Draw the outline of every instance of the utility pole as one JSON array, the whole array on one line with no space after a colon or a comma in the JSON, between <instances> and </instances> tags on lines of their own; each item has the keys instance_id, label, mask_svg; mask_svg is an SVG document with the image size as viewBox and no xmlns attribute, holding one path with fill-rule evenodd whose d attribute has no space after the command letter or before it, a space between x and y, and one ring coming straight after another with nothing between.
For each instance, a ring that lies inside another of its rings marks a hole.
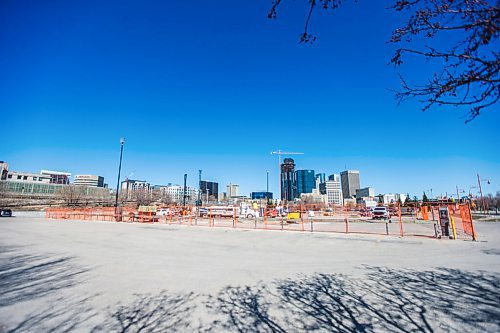
<instances>
[{"instance_id":1,"label":"utility pole","mask_svg":"<svg viewBox=\"0 0 500 333\"><path fill-rule=\"evenodd\" d=\"M187 206L186 205L187 191L187 174L184 174L184 179L183 196L183 207Z\"/></svg>"},{"instance_id":2,"label":"utility pole","mask_svg":"<svg viewBox=\"0 0 500 333\"><path fill-rule=\"evenodd\" d=\"M485 211L485 205L483 195L481 184L481 180L479 174L477 174L478 184L480 192L482 208L483 214Z\"/></svg>"},{"instance_id":3,"label":"utility pole","mask_svg":"<svg viewBox=\"0 0 500 333\"><path fill-rule=\"evenodd\" d=\"M305 153L299 152L287 152L281 151L281 149L276 150L278 151L271 152L271 155L278 155L278 185L280 197L281 200L282 198L281 178L281 156L284 155L302 155Z\"/></svg>"},{"instance_id":4,"label":"utility pole","mask_svg":"<svg viewBox=\"0 0 500 333\"><path fill-rule=\"evenodd\" d=\"M202 171L200 168L199 173L199 186L198 197L197 206L202 206L201 193L202 192L201 185Z\"/></svg>"},{"instance_id":5,"label":"utility pole","mask_svg":"<svg viewBox=\"0 0 500 333\"><path fill-rule=\"evenodd\" d=\"M123 151L125 140L126 139L122 138L120 140L121 149L120 147L120 154L119 165L118 176L116 192L115 199L115 208L119 207L118 206L118 202L119 190L121 171L122 161Z\"/></svg>"}]
</instances>

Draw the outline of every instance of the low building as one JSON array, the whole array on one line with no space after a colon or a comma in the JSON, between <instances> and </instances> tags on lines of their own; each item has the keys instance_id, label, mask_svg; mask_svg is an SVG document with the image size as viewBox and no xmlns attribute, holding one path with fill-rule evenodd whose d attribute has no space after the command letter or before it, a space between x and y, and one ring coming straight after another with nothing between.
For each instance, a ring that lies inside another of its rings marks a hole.
<instances>
[{"instance_id":1,"label":"low building","mask_svg":"<svg viewBox=\"0 0 500 333\"><path fill-rule=\"evenodd\" d=\"M273 193L271 192L251 192L251 198L252 200L267 199L273 199Z\"/></svg>"},{"instance_id":2,"label":"low building","mask_svg":"<svg viewBox=\"0 0 500 333\"><path fill-rule=\"evenodd\" d=\"M396 200L399 201L400 199L401 203L404 203L405 202L408 196L407 194L401 193L396 193L395 196L396 196Z\"/></svg>"},{"instance_id":3,"label":"low building","mask_svg":"<svg viewBox=\"0 0 500 333\"><path fill-rule=\"evenodd\" d=\"M0 161L0 180L5 180L7 179L8 169L8 163L4 162L5 161Z\"/></svg>"},{"instance_id":4,"label":"low building","mask_svg":"<svg viewBox=\"0 0 500 333\"><path fill-rule=\"evenodd\" d=\"M159 191L165 194L174 202L180 204L184 203L184 195L186 195L186 203L190 204L195 202L198 198L198 189L188 186L186 187L186 191L184 194L184 186L178 185L171 185L167 186L159 186Z\"/></svg>"},{"instance_id":5,"label":"low building","mask_svg":"<svg viewBox=\"0 0 500 333\"><path fill-rule=\"evenodd\" d=\"M139 192L145 193L149 195L152 191L152 187L147 181L139 180L125 179L125 180L121 182L121 195L128 200L134 199L136 193Z\"/></svg>"},{"instance_id":6,"label":"low building","mask_svg":"<svg viewBox=\"0 0 500 333\"><path fill-rule=\"evenodd\" d=\"M325 203L326 196L321 194L317 191L312 192L314 193L302 193L300 197L301 202L307 204L316 204Z\"/></svg>"},{"instance_id":7,"label":"low building","mask_svg":"<svg viewBox=\"0 0 500 333\"><path fill-rule=\"evenodd\" d=\"M382 196L382 200L384 204L390 204L395 203L397 202L396 195L397 194L385 194L383 195Z\"/></svg>"},{"instance_id":8,"label":"low building","mask_svg":"<svg viewBox=\"0 0 500 333\"><path fill-rule=\"evenodd\" d=\"M374 188L370 187L364 187L366 188L357 189L356 192L356 198L371 197L371 198L375 197L375 193Z\"/></svg>"},{"instance_id":9,"label":"low building","mask_svg":"<svg viewBox=\"0 0 500 333\"><path fill-rule=\"evenodd\" d=\"M70 182L71 173L56 171L45 170L41 170L40 174L43 175L48 176L51 178L50 183L55 184L69 184Z\"/></svg>"},{"instance_id":10,"label":"low building","mask_svg":"<svg viewBox=\"0 0 500 333\"><path fill-rule=\"evenodd\" d=\"M23 172L12 171L8 171L7 173L6 180L9 181L17 182L36 183L50 183L51 179L51 177L49 176L40 174Z\"/></svg>"},{"instance_id":11,"label":"low building","mask_svg":"<svg viewBox=\"0 0 500 333\"><path fill-rule=\"evenodd\" d=\"M87 186L96 187L104 187L104 177L95 175L75 175L74 184L75 185Z\"/></svg>"}]
</instances>

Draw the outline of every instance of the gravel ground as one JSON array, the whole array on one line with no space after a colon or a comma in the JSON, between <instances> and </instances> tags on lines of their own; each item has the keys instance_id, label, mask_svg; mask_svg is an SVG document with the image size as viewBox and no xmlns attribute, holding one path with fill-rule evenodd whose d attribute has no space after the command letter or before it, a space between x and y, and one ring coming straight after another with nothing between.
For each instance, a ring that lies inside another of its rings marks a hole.
<instances>
[{"instance_id":1,"label":"gravel ground","mask_svg":"<svg viewBox=\"0 0 500 333\"><path fill-rule=\"evenodd\" d=\"M0 219L0 332L163 332L167 331L188 332L406 332L410 331L439 332L463 331L474 332L500 332L500 223L476 223L479 242L428 239L428 238L253 230L88 221L46 220L42 217L21 213L18 217Z\"/></svg>"}]
</instances>

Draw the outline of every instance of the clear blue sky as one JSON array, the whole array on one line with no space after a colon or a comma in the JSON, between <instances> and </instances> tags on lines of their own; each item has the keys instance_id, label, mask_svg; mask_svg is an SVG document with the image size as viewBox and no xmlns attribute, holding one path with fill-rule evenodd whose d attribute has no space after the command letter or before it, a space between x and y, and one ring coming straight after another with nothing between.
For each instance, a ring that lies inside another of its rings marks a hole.
<instances>
[{"instance_id":1,"label":"clear blue sky","mask_svg":"<svg viewBox=\"0 0 500 333\"><path fill-rule=\"evenodd\" d=\"M278 182L277 159L269 154L278 148L306 153L296 158L297 168L337 174L346 167L361 170L361 186L373 186L377 193L402 192L418 195L432 187L435 194L454 191L456 184L467 191L476 183L476 172L490 179L491 185L485 185L485 192L500 191L499 114L498 104L468 125L464 125L465 113L444 109L423 113L413 101L398 107L389 89L398 87L397 71L388 64L393 47L386 43L393 28L400 24L399 18L387 9L388 1L361 1L356 6L348 3L336 13L317 15L311 27L320 37L315 46L297 44L305 13L305 1L291 1L280 10L278 20L270 21L266 17L271 0L237 1L19 1L0 1L0 111L2 119L0 134L0 158L10 163L12 170L37 172L46 169L103 175L111 187L115 187L119 150L119 137L124 136L126 140L122 175L149 181L153 184L182 183L183 173L189 173L189 184L197 184L197 169L203 169L204 178L217 181L223 186L230 182L240 184L242 194L265 189L266 170L270 170L270 189L276 192ZM425 67L410 62L400 70L409 79L417 82L425 77Z\"/></svg>"}]
</instances>

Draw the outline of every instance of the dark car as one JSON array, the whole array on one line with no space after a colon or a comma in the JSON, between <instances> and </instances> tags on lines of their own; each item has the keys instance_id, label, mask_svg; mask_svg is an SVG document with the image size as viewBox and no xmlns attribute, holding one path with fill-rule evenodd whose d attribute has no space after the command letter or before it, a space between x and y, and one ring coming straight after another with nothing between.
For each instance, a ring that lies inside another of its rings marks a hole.
<instances>
[{"instance_id":1,"label":"dark car","mask_svg":"<svg viewBox=\"0 0 500 333\"><path fill-rule=\"evenodd\" d=\"M10 209L0 209L0 217L11 217L12 215L12 210Z\"/></svg>"}]
</instances>

